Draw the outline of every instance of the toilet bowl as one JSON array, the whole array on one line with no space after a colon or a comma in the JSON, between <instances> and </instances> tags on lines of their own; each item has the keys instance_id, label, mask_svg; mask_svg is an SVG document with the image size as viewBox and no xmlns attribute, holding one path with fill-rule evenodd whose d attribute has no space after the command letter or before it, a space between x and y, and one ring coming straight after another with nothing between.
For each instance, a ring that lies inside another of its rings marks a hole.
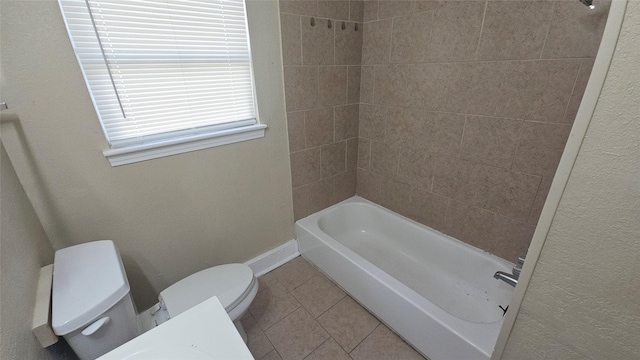
<instances>
[{"instance_id":1,"label":"toilet bowl","mask_svg":"<svg viewBox=\"0 0 640 360\"><path fill-rule=\"evenodd\" d=\"M258 290L258 282L253 272L248 266L241 264L228 264L208 268L193 274L175 283L160 293L159 302L144 312L137 315L121 258L113 242L109 240L101 240L73 246L56 251L54 265L52 296L52 326L56 334L65 338L81 360L94 359L121 345L153 327L161 324L216 295L246 343L246 334L240 322L240 318L248 309Z\"/></svg>"}]
</instances>

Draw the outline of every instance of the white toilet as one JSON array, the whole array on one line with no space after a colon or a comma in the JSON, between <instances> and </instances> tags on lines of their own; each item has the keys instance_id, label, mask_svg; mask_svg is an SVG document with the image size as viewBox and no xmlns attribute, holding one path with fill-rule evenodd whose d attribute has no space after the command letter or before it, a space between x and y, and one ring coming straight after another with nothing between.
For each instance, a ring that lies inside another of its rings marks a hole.
<instances>
[{"instance_id":1,"label":"white toilet","mask_svg":"<svg viewBox=\"0 0 640 360\"><path fill-rule=\"evenodd\" d=\"M83 360L96 358L121 345L153 327L158 325L214 296L218 298L246 343L246 334L240 322L240 318L247 310L258 292L258 281L249 267L242 264L230 264L212 267L193 274L177 282L160 293L159 303L137 315L130 292L130 288L120 256L113 242L109 240L103 240L76 245L56 251L55 255L52 294L52 326L56 334L64 337L79 357Z\"/></svg>"}]
</instances>

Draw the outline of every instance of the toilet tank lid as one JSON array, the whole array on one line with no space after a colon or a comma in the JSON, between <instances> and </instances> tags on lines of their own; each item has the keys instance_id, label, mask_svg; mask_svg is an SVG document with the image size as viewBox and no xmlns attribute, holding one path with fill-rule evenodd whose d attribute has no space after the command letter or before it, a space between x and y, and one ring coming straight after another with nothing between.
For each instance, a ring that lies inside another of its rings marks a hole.
<instances>
[{"instance_id":1,"label":"toilet tank lid","mask_svg":"<svg viewBox=\"0 0 640 360\"><path fill-rule=\"evenodd\" d=\"M52 295L52 327L57 335L65 335L85 325L109 309L129 293L130 288L120 256L112 240L100 240L81 244L58 250L55 254L54 265Z\"/></svg>"}]
</instances>

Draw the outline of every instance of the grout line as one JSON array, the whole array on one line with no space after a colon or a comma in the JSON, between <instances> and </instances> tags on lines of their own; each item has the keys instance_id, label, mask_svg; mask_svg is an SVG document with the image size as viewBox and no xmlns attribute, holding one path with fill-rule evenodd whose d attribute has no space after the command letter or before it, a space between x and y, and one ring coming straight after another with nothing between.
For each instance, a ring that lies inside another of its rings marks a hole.
<instances>
[{"instance_id":1,"label":"grout line","mask_svg":"<svg viewBox=\"0 0 640 360\"><path fill-rule=\"evenodd\" d=\"M525 126L525 122L526 121L522 120L519 131L515 148L514 149L512 157L510 166L508 168L509 171L513 171L513 167L518 150L523 139L524 128Z\"/></svg>"},{"instance_id":2,"label":"grout line","mask_svg":"<svg viewBox=\"0 0 640 360\"><path fill-rule=\"evenodd\" d=\"M585 66L584 60L582 60L578 69L572 89L571 93L567 102L567 104L563 113L562 120L564 124L566 124L565 119L567 115L568 110L571 103L576 90L577 83L584 66ZM572 124L575 119L572 119L571 125Z\"/></svg>"},{"instance_id":3,"label":"grout line","mask_svg":"<svg viewBox=\"0 0 640 360\"><path fill-rule=\"evenodd\" d=\"M592 60L595 58L586 56L588 57L575 57L555 58L551 59L547 58L543 59L513 59L491 60L473 60L451 61L435 61L392 63L377 63L354 65L352 66L404 66L431 65L471 64L469 65L478 64L509 63L530 63L537 62L535 63L546 62L568 62L578 60ZM318 64L296 65L290 64L292 65L285 65L285 67L293 68L302 67L321 66ZM343 65L335 65L321 65L326 67L337 66L345 66Z\"/></svg>"},{"instance_id":4,"label":"grout line","mask_svg":"<svg viewBox=\"0 0 640 360\"><path fill-rule=\"evenodd\" d=\"M462 133L461 135L461 139L459 145L459 149L457 158L460 159L461 159L463 143L464 143L464 139L465 131L467 127L468 119L470 115L465 115Z\"/></svg>"},{"instance_id":5,"label":"grout line","mask_svg":"<svg viewBox=\"0 0 640 360\"><path fill-rule=\"evenodd\" d=\"M476 51L475 58L474 56L475 61L478 61L479 51L482 39L482 35L484 26L484 23L486 18L486 14L488 6L488 0L485 0L485 4L482 21L478 39L478 43Z\"/></svg>"},{"instance_id":6,"label":"grout line","mask_svg":"<svg viewBox=\"0 0 640 360\"><path fill-rule=\"evenodd\" d=\"M300 42L300 55L301 57L300 64L304 65L304 53L303 48L304 40L303 42L302 21L302 16L299 16L299 22L298 27L299 25Z\"/></svg>"},{"instance_id":7,"label":"grout line","mask_svg":"<svg viewBox=\"0 0 640 360\"><path fill-rule=\"evenodd\" d=\"M555 14L555 10L557 5L555 1L552 7L548 26L543 43L539 59L543 59L544 52L546 47L546 43L550 32L552 22Z\"/></svg>"}]
</instances>

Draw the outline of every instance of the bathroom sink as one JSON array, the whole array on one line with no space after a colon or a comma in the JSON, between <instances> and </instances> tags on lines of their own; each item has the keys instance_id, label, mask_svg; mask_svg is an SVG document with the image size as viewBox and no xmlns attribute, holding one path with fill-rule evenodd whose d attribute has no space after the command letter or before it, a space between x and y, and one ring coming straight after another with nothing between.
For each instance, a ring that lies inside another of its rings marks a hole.
<instances>
[{"instance_id":1,"label":"bathroom sink","mask_svg":"<svg viewBox=\"0 0 640 360\"><path fill-rule=\"evenodd\" d=\"M122 359L123 360L164 360L162 359L171 360L179 359L190 360L206 360L217 359L213 356L196 348L183 345L174 345L164 345L159 347L141 350Z\"/></svg>"},{"instance_id":2,"label":"bathroom sink","mask_svg":"<svg viewBox=\"0 0 640 360\"><path fill-rule=\"evenodd\" d=\"M215 296L188 310L152 329L104 355L97 360L173 360L177 359L194 360L233 359L254 359L248 349L224 308Z\"/></svg>"}]
</instances>

